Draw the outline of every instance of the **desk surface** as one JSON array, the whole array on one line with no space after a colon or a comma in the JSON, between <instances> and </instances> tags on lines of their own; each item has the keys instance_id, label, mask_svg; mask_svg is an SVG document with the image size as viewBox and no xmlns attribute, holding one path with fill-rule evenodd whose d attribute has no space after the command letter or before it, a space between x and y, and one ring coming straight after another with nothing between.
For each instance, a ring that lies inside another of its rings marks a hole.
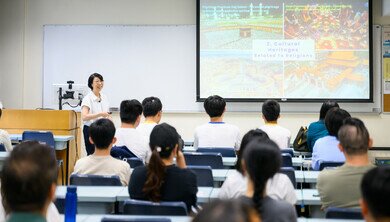
<instances>
[{"instance_id":1,"label":"desk surface","mask_svg":"<svg viewBox=\"0 0 390 222\"><path fill-rule=\"evenodd\" d=\"M78 201L83 202L108 202L113 203L117 201L117 196L125 189L127 193L127 187L119 186L79 186L78 185L77 190ZM56 190L56 198L65 198L66 194L66 186L58 186Z\"/></svg>"}]
</instances>

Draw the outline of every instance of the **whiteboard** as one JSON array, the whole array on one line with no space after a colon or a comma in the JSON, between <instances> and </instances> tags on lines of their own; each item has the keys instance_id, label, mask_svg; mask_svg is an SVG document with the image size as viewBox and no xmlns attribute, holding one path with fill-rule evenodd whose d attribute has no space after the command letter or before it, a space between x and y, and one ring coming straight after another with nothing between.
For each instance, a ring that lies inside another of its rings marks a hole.
<instances>
[{"instance_id":1,"label":"whiteboard","mask_svg":"<svg viewBox=\"0 0 390 222\"><path fill-rule=\"evenodd\" d=\"M77 84L87 84L87 80L90 74L97 72L103 75L105 82L103 91L108 97L110 101L110 107L119 107L121 101L125 99L137 99L141 101L148 96L156 96L160 98L163 104L163 110L169 112L196 112L203 111L203 103L196 102L196 25L162 25L158 26L104 25L44 25L43 107L48 108L58 108L56 91L52 89L54 84L65 84L68 80L72 80ZM351 112L380 112L381 108L381 27L373 26L374 50L374 103L360 103L340 104L344 108ZM321 104L317 103L287 103L281 103L282 112L295 112L302 113L319 111ZM261 103L253 103L233 102L227 104L227 111L261 112Z\"/></svg>"}]
</instances>

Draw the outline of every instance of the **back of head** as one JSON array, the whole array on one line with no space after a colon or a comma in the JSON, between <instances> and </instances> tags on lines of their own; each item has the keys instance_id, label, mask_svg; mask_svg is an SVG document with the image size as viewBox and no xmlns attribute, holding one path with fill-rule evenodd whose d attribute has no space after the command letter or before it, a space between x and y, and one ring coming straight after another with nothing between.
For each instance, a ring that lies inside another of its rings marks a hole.
<instances>
[{"instance_id":1,"label":"back of head","mask_svg":"<svg viewBox=\"0 0 390 222\"><path fill-rule=\"evenodd\" d=\"M338 137L339 141L345 152L349 155L356 155L365 154L368 152L369 144L370 136L369 138L369 133L363 122L359 119L355 118L348 118L344 120L342 127L338 130Z\"/></svg>"},{"instance_id":2,"label":"back of head","mask_svg":"<svg viewBox=\"0 0 390 222\"><path fill-rule=\"evenodd\" d=\"M150 136L150 146L152 153L148 166L147 179L144 185L143 191L150 201L160 201L161 198L160 189L164 181L165 173L165 166L162 160L169 158L173 151L178 145L180 137L175 128L165 123L161 123L163 124L156 125L153 129Z\"/></svg>"},{"instance_id":3,"label":"back of head","mask_svg":"<svg viewBox=\"0 0 390 222\"><path fill-rule=\"evenodd\" d=\"M372 216L376 219L383 219L385 218L390 219L390 206L389 202L390 198L390 169L389 165L384 167L380 167L374 168L367 172L364 176L362 180L361 186L362 196L363 200L367 203L369 210Z\"/></svg>"},{"instance_id":4,"label":"back of head","mask_svg":"<svg viewBox=\"0 0 390 222\"><path fill-rule=\"evenodd\" d=\"M239 172L243 173L242 167L241 165L241 161L243 153L248 143L255 139L256 139L260 141L268 140L269 138L267 134L263 130L259 129L253 129L249 131L243 136L240 146L240 148L237 155L237 159L236 168Z\"/></svg>"},{"instance_id":5,"label":"back of head","mask_svg":"<svg viewBox=\"0 0 390 222\"><path fill-rule=\"evenodd\" d=\"M15 146L9 157L5 160L0 178L1 178L1 192L3 199L3 204L6 212L42 212L48 201L50 192L52 185L56 183L57 177L57 164L54 149L46 145L40 144L35 141L27 141Z\"/></svg>"},{"instance_id":6,"label":"back of head","mask_svg":"<svg viewBox=\"0 0 390 222\"><path fill-rule=\"evenodd\" d=\"M102 118L92 123L89 129L89 134L94 144L97 149L107 149L110 145L112 142L115 135L115 131L116 131L115 127L112 121L108 119L104 118Z\"/></svg>"},{"instance_id":7,"label":"back of head","mask_svg":"<svg viewBox=\"0 0 390 222\"><path fill-rule=\"evenodd\" d=\"M2 115L2 109L0 107L0 119Z\"/></svg>"},{"instance_id":8,"label":"back of head","mask_svg":"<svg viewBox=\"0 0 390 222\"><path fill-rule=\"evenodd\" d=\"M253 222L259 222L260 218L258 214L255 209L239 200L231 199L229 200L216 200L204 206L203 208L196 216L192 221L193 222Z\"/></svg>"},{"instance_id":9,"label":"back of head","mask_svg":"<svg viewBox=\"0 0 390 222\"><path fill-rule=\"evenodd\" d=\"M320 111L320 115L319 119L322 120L324 119L327 113L330 109L335 107L339 108L339 104L335 101L330 100L326 101L322 104Z\"/></svg>"},{"instance_id":10,"label":"back of head","mask_svg":"<svg viewBox=\"0 0 390 222\"><path fill-rule=\"evenodd\" d=\"M147 97L142 101L143 113L144 117L148 117L157 115L162 109L162 104L159 98L155 97Z\"/></svg>"},{"instance_id":11,"label":"back of head","mask_svg":"<svg viewBox=\"0 0 390 222\"><path fill-rule=\"evenodd\" d=\"M263 197L267 181L275 175L279 170L282 162L281 157L281 153L279 148L277 144L271 140L262 141L255 139L248 144L244 152L243 157L245 165L245 169L250 178L254 185L254 191L253 200L261 214L261 201Z\"/></svg>"},{"instance_id":12,"label":"back of head","mask_svg":"<svg viewBox=\"0 0 390 222\"><path fill-rule=\"evenodd\" d=\"M278 102L274 100L267 100L263 103L262 108L262 113L266 121L270 122L271 121L277 121L280 115L280 106Z\"/></svg>"},{"instance_id":13,"label":"back of head","mask_svg":"<svg viewBox=\"0 0 390 222\"><path fill-rule=\"evenodd\" d=\"M123 100L120 105L120 118L122 123L134 124L139 116L142 114L143 110L141 103L138 100L134 99L132 100Z\"/></svg>"},{"instance_id":14,"label":"back of head","mask_svg":"<svg viewBox=\"0 0 390 222\"><path fill-rule=\"evenodd\" d=\"M347 118L352 116L346 111L346 110L335 107L333 108L331 108L327 113L325 117L325 125L329 133L329 135L338 137L337 136L338 132L343 123L343 121Z\"/></svg>"},{"instance_id":15,"label":"back of head","mask_svg":"<svg viewBox=\"0 0 390 222\"><path fill-rule=\"evenodd\" d=\"M212 95L214 96L210 96L205 100L204 105L204 106L206 113L211 117L209 118L217 117L221 117L225 110L226 104L225 100L221 97L217 95Z\"/></svg>"}]
</instances>

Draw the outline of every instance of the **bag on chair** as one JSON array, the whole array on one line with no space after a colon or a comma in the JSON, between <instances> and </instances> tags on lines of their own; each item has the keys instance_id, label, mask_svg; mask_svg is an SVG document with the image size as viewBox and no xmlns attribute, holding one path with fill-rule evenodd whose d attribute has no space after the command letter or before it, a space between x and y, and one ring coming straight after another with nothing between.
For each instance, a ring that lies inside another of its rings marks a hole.
<instances>
[{"instance_id":1,"label":"bag on chair","mask_svg":"<svg viewBox=\"0 0 390 222\"><path fill-rule=\"evenodd\" d=\"M293 147L295 151L302 152L310 152L307 141L307 127L303 127L303 125L299 130L295 139L293 143Z\"/></svg>"}]
</instances>

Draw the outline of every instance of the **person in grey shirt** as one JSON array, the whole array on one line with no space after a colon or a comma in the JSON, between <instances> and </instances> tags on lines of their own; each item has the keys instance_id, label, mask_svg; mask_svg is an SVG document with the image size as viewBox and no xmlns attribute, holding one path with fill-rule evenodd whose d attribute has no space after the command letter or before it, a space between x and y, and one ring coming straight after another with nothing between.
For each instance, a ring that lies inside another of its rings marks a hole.
<instances>
[{"instance_id":1,"label":"person in grey shirt","mask_svg":"<svg viewBox=\"0 0 390 222\"><path fill-rule=\"evenodd\" d=\"M242 164L245 174L248 178L248 182L246 195L240 198L242 202L251 203L259 212L262 222L293 222L298 220L294 206L282 200L275 200L266 195L266 187L267 181L275 175L279 170L282 162L280 149L276 143L271 140L257 140L257 139L250 142L247 146L244 152L243 157L244 160Z\"/></svg>"}]
</instances>

